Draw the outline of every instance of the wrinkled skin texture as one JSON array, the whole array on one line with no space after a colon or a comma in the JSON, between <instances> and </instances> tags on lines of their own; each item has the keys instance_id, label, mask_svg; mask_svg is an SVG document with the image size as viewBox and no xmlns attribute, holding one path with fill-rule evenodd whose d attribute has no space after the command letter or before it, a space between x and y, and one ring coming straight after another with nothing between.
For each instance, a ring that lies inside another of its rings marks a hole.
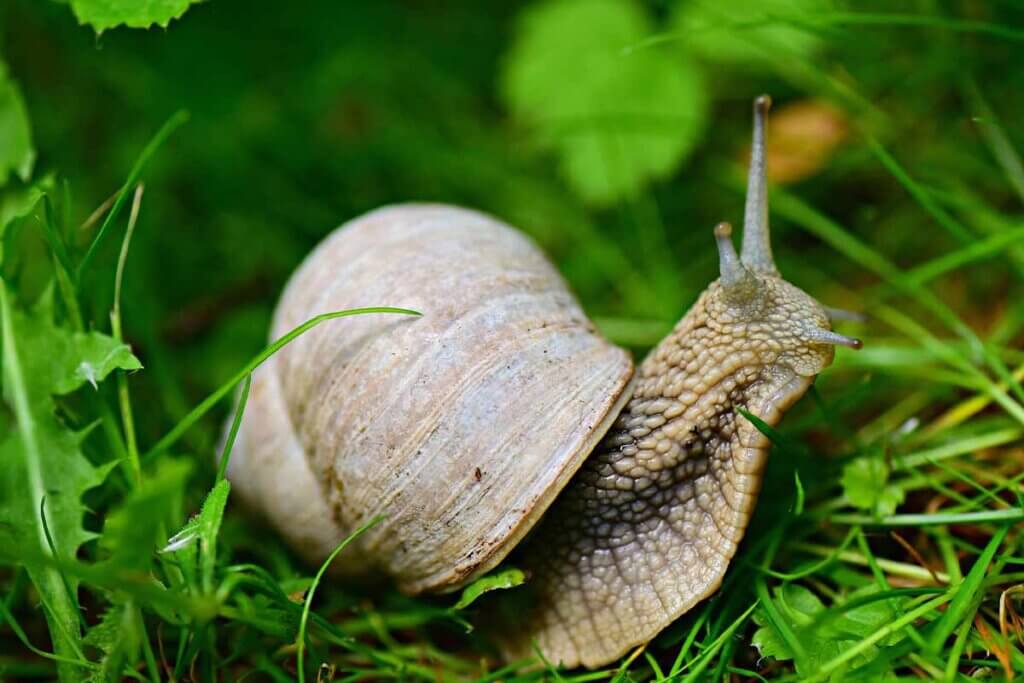
<instances>
[{"instance_id":1,"label":"wrinkled skin texture","mask_svg":"<svg viewBox=\"0 0 1024 683\"><path fill-rule=\"evenodd\" d=\"M634 395L598 449L583 465L514 560L530 572L534 602L524 627L505 630L500 637L507 658L530 657L534 641L553 665L599 667L644 642L718 588L754 509L770 443L736 408L743 408L770 425L777 424L784 411L806 391L814 376L832 361L833 347L808 340L807 330L830 328L823 308L812 298L774 274L757 274L756 287L730 291L716 280L670 334L650 354L639 369Z\"/></svg>"}]
</instances>

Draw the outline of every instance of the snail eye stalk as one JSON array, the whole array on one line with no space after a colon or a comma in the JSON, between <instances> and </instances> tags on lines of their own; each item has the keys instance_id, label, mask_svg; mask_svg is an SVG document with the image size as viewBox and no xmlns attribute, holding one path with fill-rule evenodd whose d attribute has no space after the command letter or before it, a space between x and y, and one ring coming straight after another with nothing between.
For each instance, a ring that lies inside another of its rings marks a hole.
<instances>
[{"instance_id":1,"label":"snail eye stalk","mask_svg":"<svg viewBox=\"0 0 1024 683\"><path fill-rule=\"evenodd\" d=\"M766 121L768 111L771 106L771 98L765 94L755 99L754 106L754 124L745 209L743 239L741 252L743 263L754 272L778 275L773 259L770 241L767 189Z\"/></svg>"}]
</instances>

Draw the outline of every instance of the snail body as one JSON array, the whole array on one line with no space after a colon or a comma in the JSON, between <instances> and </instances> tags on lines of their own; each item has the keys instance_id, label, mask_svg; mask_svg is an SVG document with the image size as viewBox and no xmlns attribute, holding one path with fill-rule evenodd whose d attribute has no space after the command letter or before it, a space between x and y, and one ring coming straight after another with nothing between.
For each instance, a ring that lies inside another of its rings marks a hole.
<instances>
[{"instance_id":1,"label":"snail body","mask_svg":"<svg viewBox=\"0 0 1024 683\"><path fill-rule=\"evenodd\" d=\"M497 635L508 659L530 656L534 643L553 664L600 666L644 642L718 587L753 512L770 443L740 409L774 426L832 359L834 345L859 346L859 342L830 331L826 308L777 274L768 242L763 121L770 101L756 100L754 139L741 257L735 253L728 224L716 226L721 275L635 371L629 354L603 339L540 250L517 230L479 212L439 205L403 205L379 209L342 226L317 247L291 279L274 314L273 338L320 313L386 303L423 311L423 318L361 316L322 324L288 345L257 370L228 473L243 499L263 512L302 555L320 561L348 534L378 514L385 516L336 559L337 573L384 572L406 592L454 590L498 565L510 552L528 573L534 601L523 626Z\"/></svg>"}]
</instances>

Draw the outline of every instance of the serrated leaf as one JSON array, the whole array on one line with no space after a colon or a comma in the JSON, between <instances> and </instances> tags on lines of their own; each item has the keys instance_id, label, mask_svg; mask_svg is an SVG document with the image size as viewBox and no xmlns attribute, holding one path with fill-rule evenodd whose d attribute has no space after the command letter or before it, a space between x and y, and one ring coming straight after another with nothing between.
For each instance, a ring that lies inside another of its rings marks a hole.
<instances>
[{"instance_id":1,"label":"serrated leaf","mask_svg":"<svg viewBox=\"0 0 1024 683\"><path fill-rule=\"evenodd\" d=\"M752 69L765 70L772 68L773 60L780 57L805 60L812 57L823 43L821 36L806 22L815 14L833 9L833 0L735 0L729 3L713 2L709 0L683 0L676 3L676 11L670 24L670 33L677 37L679 43L709 62L739 65Z\"/></svg>"},{"instance_id":2,"label":"serrated leaf","mask_svg":"<svg viewBox=\"0 0 1024 683\"><path fill-rule=\"evenodd\" d=\"M900 487L888 483L890 471L881 454L869 454L846 464L843 468L841 483L846 498L852 505L880 516L892 514L903 501L906 494Z\"/></svg>"},{"instance_id":3,"label":"serrated leaf","mask_svg":"<svg viewBox=\"0 0 1024 683\"><path fill-rule=\"evenodd\" d=\"M784 640L773 627L765 623L754 632L751 643L758 651L760 657L769 657L781 661L792 660L794 656L792 651L786 644ZM755 614L755 621L762 623L764 619L763 612L759 609Z\"/></svg>"},{"instance_id":4,"label":"serrated leaf","mask_svg":"<svg viewBox=\"0 0 1024 683\"><path fill-rule=\"evenodd\" d=\"M123 680L122 672L126 664L132 663L138 660L141 646L142 626L137 609L129 602L112 605L102 616L100 622L91 628L84 639L84 643L96 648L102 652L99 669L92 671L87 680L91 683L111 683Z\"/></svg>"},{"instance_id":5,"label":"serrated leaf","mask_svg":"<svg viewBox=\"0 0 1024 683\"><path fill-rule=\"evenodd\" d=\"M481 577L464 588L461 597L453 608L461 610L467 607L484 594L491 591L508 589L521 585L525 579L524 573L518 569L513 567Z\"/></svg>"},{"instance_id":6,"label":"serrated leaf","mask_svg":"<svg viewBox=\"0 0 1024 683\"><path fill-rule=\"evenodd\" d=\"M539 143L558 153L563 173L572 187L583 199L603 205L634 194L653 179L666 177L675 170L695 146L706 119L708 103L699 68L685 54L657 47L626 53L623 49L649 36L654 29L640 5L632 0L549 0L529 8L522 16L516 37L503 65L502 94L509 109L537 133Z\"/></svg>"},{"instance_id":7,"label":"serrated leaf","mask_svg":"<svg viewBox=\"0 0 1024 683\"><path fill-rule=\"evenodd\" d=\"M35 153L32 143L31 130L27 112L22 95L18 86L9 76L6 64L0 60L0 186L5 185L12 172L22 180L27 182L31 175L35 159Z\"/></svg>"},{"instance_id":8,"label":"serrated leaf","mask_svg":"<svg viewBox=\"0 0 1024 683\"><path fill-rule=\"evenodd\" d=\"M50 396L67 394L88 383L95 387L115 369L136 370L142 367L129 348L111 337L97 332L75 332L53 324L52 300L45 296L27 315L14 311L14 316L18 333L19 346L24 349L22 360L26 377L31 378L27 388L31 404L50 402Z\"/></svg>"},{"instance_id":9,"label":"serrated leaf","mask_svg":"<svg viewBox=\"0 0 1024 683\"><path fill-rule=\"evenodd\" d=\"M198 515L189 520L167 543L161 552L168 553L178 553L183 571L190 583L195 583L194 572L197 563L203 591L209 593L212 589L216 558L216 542L230 490L230 482L223 478L214 487L207 496Z\"/></svg>"},{"instance_id":10,"label":"serrated leaf","mask_svg":"<svg viewBox=\"0 0 1024 683\"><path fill-rule=\"evenodd\" d=\"M23 564L43 603L56 652L66 658L78 657L80 634L76 582L62 575L58 563L74 559L80 546L94 536L82 528L84 511L81 495L102 482L109 468L96 468L80 452L81 437L58 421L51 393L69 382L61 371L74 356L74 348L62 348L57 363L52 355L67 332L54 327L49 306L40 306L30 315L13 309L5 282L0 278L0 327L3 345L3 396L16 421L0 435L0 543L11 553L24 557ZM81 672L65 662L57 667L61 680L74 680ZM42 560L53 555L58 565Z\"/></svg>"},{"instance_id":11,"label":"serrated leaf","mask_svg":"<svg viewBox=\"0 0 1024 683\"><path fill-rule=\"evenodd\" d=\"M80 23L89 25L99 32L122 25L132 28L149 28L154 25L166 28L172 20L180 18L190 6L202 0L70 0L73 12Z\"/></svg>"}]
</instances>

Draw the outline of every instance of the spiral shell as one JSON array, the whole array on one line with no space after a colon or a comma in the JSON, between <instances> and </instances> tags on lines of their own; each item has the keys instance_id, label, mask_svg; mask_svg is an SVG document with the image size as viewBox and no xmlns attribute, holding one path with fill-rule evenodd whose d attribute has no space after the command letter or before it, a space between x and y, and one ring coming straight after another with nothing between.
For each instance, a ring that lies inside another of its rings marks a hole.
<instances>
[{"instance_id":1,"label":"spiral shell","mask_svg":"<svg viewBox=\"0 0 1024 683\"><path fill-rule=\"evenodd\" d=\"M379 209L349 222L324 239L292 277L276 310L271 337L276 338L317 314L365 306L399 306L421 311L422 317L367 315L327 321L286 346L257 370L228 473L242 499L261 510L301 554L320 560L352 531L378 514L385 517L338 557L338 572L357 573L373 569L391 575L405 592L452 589L495 566L534 525L613 422L627 399L633 368L630 356L600 336L549 261L525 235L482 213L443 205L400 205Z\"/></svg>"}]
</instances>

